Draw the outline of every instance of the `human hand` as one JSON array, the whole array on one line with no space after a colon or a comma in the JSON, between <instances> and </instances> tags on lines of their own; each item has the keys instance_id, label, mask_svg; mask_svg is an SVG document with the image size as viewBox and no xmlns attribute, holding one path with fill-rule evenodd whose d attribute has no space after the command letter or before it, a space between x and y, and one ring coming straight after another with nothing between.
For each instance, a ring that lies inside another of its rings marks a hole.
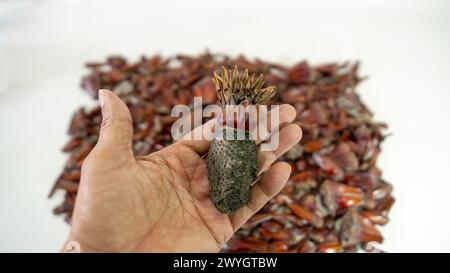
<instances>
[{"instance_id":1,"label":"human hand","mask_svg":"<svg viewBox=\"0 0 450 273\"><path fill-rule=\"evenodd\" d=\"M80 185L74 210L71 229L68 241L77 241L84 252L219 252L236 230L240 227L268 201L281 190L289 177L291 169L290 165L284 162L273 162L300 140L302 133L299 125L291 124L296 114L294 108L288 105L280 105L280 124L286 125L280 129L279 147L273 152L260 152L258 157L260 170L264 171L260 180L253 186L251 200L243 207L231 215L220 213L209 198L209 187L206 168L206 161L201 157L209 150L209 141L183 139L159 151L146 156L134 157L132 150L132 138L133 132L131 116L127 107L114 93L102 89L99 94L103 118L98 143L83 163Z\"/></svg>"}]
</instances>

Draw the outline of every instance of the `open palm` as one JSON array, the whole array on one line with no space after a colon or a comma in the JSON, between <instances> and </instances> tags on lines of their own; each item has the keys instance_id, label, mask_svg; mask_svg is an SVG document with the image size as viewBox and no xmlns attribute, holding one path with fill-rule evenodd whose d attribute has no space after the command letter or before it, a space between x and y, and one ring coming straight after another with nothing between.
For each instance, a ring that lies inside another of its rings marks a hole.
<instances>
[{"instance_id":1,"label":"open palm","mask_svg":"<svg viewBox=\"0 0 450 273\"><path fill-rule=\"evenodd\" d=\"M292 106L284 105L280 106L280 121L284 126L280 132L280 145L274 152L259 152L259 165L262 173L261 178L253 187L251 200L232 215L223 214L217 210L209 197L209 187L206 173L206 161L201 157L209 150L209 140L181 140L166 148L146 156L135 158L131 150L132 136L132 123L130 114L125 104L110 91L102 90L100 95L102 108L103 120L99 141L83 164L80 186L75 206L69 241L79 242L82 251L123 252L143 251L164 252L219 252L231 236L241 226L271 198L281 190L290 175L290 165L283 162L272 163L301 138L301 130L296 124L289 124L295 117L295 111Z\"/></svg>"}]
</instances>

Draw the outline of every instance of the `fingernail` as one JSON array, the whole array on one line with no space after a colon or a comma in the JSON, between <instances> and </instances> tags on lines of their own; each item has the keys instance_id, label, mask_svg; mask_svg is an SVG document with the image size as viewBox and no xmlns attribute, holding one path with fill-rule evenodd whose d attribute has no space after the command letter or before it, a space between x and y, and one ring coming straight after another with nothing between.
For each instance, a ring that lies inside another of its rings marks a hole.
<instances>
[{"instance_id":1,"label":"fingernail","mask_svg":"<svg viewBox=\"0 0 450 273\"><path fill-rule=\"evenodd\" d=\"M98 94L100 106L103 107L105 102L105 96L104 91L103 89L99 89Z\"/></svg>"}]
</instances>

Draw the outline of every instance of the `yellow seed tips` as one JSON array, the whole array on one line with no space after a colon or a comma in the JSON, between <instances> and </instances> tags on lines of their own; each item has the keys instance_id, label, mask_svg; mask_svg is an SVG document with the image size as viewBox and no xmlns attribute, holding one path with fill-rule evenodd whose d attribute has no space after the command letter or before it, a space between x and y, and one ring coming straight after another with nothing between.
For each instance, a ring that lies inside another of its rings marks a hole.
<instances>
[{"instance_id":1,"label":"yellow seed tips","mask_svg":"<svg viewBox=\"0 0 450 273\"><path fill-rule=\"evenodd\" d=\"M219 100L222 105L237 105L247 100L251 104L261 104L272 98L276 92L276 87L273 86L262 88L264 84L264 79L261 73L256 79L254 74L250 75L247 68L241 76L236 66L235 66L233 70L227 70L223 65L222 67L220 76L215 72L213 78L218 94Z\"/></svg>"}]
</instances>

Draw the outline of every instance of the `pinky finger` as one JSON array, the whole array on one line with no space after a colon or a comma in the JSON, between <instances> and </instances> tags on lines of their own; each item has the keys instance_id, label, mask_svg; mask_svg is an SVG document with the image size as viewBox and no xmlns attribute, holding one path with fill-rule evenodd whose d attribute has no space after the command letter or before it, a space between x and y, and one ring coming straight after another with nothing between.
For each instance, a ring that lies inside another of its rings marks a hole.
<instances>
[{"instance_id":1,"label":"pinky finger","mask_svg":"<svg viewBox=\"0 0 450 273\"><path fill-rule=\"evenodd\" d=\"M230 220L234 231L238 229L252 216L256 213L274 196L283 188L289 177L291 172L291 168L289 164L285 162L279 162L272 165L266 173L262 176L261 180L254 185L252 189L250 201L243 207L238 210L234 214L230 216Z\"/></svg>"}]
</instances>

